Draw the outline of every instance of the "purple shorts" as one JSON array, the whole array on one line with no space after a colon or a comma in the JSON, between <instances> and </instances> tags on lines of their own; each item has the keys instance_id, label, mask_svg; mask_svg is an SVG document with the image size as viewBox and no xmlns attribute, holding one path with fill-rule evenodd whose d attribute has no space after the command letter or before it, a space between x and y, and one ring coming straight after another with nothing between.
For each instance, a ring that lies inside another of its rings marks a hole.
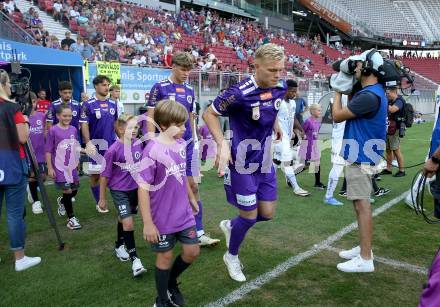
<instances>
[{"instance_id":1,"label":"purple shorts","mask_svg":"<svg viewBox=\"0 0 440 307\"><path fill-rule=\"evenodd\" d=\"M224 184L227 200L231 204L241 210L249 211L257 209L258 205L258 201L277 201L277 181L275 169L272 166L271 173L266 173L256 172L252 174L240 174L234 170L229 169L225 172L224 179Z\"/></svg>"},{"instance_id":2,"label":"purple shorts","mask_svg":"<svg viewBox=\"0 0 440 307\"><path fill-rule=\"evenodd\" d=\"M187 145L186 150L186 176L188 176L195 177L200 176L200 162L198 153L194 148L194 142L192 142Z\"/></svg>"}]
</instances>

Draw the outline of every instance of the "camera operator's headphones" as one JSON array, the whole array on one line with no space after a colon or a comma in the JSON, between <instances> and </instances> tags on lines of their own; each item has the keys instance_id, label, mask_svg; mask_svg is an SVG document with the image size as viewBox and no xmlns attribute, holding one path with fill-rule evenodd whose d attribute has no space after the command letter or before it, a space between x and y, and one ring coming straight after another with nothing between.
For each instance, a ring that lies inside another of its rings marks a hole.
<instances>
[{"instance_id":1,"label":"camera operator's headphones","mask_svg":"<svg viewBox=\"0 0 440 307\"><path fill-rule=\"evenodd\" d=\"M374 69L374 63L372 59L373 55L379 52L375 49L372 49L366 56L366 61L363 62L362 69L362 74L369 75L372 73L377 72L379 75L383 68L382 65L377 68L379 69Z\"/></svg>"}]
</instances>

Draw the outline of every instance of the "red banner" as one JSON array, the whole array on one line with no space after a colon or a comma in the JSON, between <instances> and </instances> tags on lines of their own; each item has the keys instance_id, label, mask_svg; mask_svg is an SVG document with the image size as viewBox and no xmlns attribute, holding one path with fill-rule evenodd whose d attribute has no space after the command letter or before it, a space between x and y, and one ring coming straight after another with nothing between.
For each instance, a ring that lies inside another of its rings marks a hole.
<instances>
[{"instance_id":1,"label":"red banner","mask_svg":"<svg viewBox=\"0 0 440 307\"><path fill-rule=\"evenodd\" d=\"M347 33L351 32L352 28L351 24L344 20L328 9L320 4L316 1L312 0L299 0L299 3L304 6L311 10L313 12L325 19L328 22L340 30L345 33Z\"/></svg>"}]
</instances>

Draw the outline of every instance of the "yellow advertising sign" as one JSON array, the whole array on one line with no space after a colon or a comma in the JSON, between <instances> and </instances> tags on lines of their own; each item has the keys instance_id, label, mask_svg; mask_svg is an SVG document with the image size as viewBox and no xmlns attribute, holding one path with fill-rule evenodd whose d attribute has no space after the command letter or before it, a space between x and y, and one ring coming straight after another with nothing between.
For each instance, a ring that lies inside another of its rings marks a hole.
<instances>
[{"instance_id":1,"label":"yellow advertising sign","mask_svg":"<svg viewBox=\"0 0 440 307\"><path fill-rule=\"evenodd\" d=\"M120 63L112 62L108 62L96 61L97 73L97 75L104 75L108 77L113 85L120 85L121 81L120 82L121 76L121 67Z\"/></svg>"}]
</instances>

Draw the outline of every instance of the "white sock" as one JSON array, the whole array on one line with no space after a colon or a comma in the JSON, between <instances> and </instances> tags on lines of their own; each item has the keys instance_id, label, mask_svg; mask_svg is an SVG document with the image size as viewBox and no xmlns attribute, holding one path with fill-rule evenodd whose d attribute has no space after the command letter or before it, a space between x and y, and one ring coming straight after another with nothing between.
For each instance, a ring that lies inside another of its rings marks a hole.
<instances>
[{"instance_id":1,"label":"white sock","mask_svg":"<svg viewBox=\"0 0 440 307\"><path fill-rule=\"evenodd\" d=\"M286 167L282 167L282 169L285 174L285 175L289 181L292 185L294 189L298 189L299 187L298 183L297 182L294 170L292 166L284 166Z\"/></svg>"},{"instance_id":2,"label":"white sock","mask_svg":"<svg viewBox=\"0 0 440 307\"><path fill-rule=\"evenodd\" d=\"M342 172L343 168L343 165L337 164L333 164L331 171L330 170L329 175L327 189L325 197L327 199L332 198L335 190L337 186L339 177Z\"/></svg>"},{"instance_id":3,"label":"white sock","mask_svg":"<svg viewBox=\"0 0 440 307\"><path fill-rule=\"evenodd\" d=\"M232 260L237 260L238 259L238 255L233 255L228 252L227 255L227 257L231 259Z\"/></svg>"}]
</instances>

